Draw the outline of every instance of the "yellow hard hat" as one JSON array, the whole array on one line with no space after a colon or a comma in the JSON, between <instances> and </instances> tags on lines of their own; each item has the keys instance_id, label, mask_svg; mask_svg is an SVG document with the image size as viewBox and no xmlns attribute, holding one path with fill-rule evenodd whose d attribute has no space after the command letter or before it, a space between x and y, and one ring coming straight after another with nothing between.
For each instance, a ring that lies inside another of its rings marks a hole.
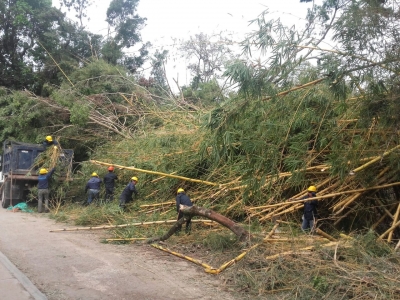
<instances>
[{"instance_id":1,"label":"yellow hard hat","mask_svg":"<svg viewBox=\"0 0 400 300\"><path fill-rule=\"evenodd\" d=\"M138 180L138 178L137 177L133 177L130 179L137 182Z\"/></svg>"},{"instance_id":2,"label":"yellow hard hat","mask_svg":"<svg viewBox=\"0 0 400 300\"><path fill-rule=\"evenodd\" d=\"M310 186L307 190L307 191L312 192L317 192L317 188L314 186Z\"/></svg>"},{"instance_id":3,"label":"yellow hard hat","mask_svg":"<svg viewBox=\"0 0 400 300\"><path fill-rule=\"evenodd\" d=\"M90 175L93 177L98 177L98 174L95 172L94 172Z\"/></svg>"},{"instance_id":4,"label":"yellow hard hat","mask_svg":"<svg viewBox=\"0 0 400 300\"><path fill-rule=\"evenodd\" d=\"M184 190L183 188L179 188L177 191L177 193L181 193L185 191Z\"/></svg>"},{"instance_id":5,"label":"yellow hard hat","mask_svg":"<svg viewBox=\"0 0 400 300\"><path fill-rule=\"evenodd\" d=\"M43 174L41 175L46 174L48 173L47 169L43 168L41 168L39 172L39 174Z\"/></svg>"},{"instance_id":6,"label":"yellow hard hat","mask_svg":"<svg viewBox=\"0 0 400 300\"><path fill-rule=\"evenodd\" d=\"M53 140L52 136L46 136L46 140L49 142L52 142Z\"/></svg>"}]
</instances>

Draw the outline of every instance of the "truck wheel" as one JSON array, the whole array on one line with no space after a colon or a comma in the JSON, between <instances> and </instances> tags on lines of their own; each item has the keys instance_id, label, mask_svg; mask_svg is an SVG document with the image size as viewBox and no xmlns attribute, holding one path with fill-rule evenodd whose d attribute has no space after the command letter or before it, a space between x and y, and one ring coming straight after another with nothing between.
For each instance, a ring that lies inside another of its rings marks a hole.
<instances>
[{"instance_id":1,"label":"truck wheel","mask_svg":"<svg viewBox=\"0 0 400 300\"><path fill-rule=\"evenodd\" d=\"M10 183L9 181L5 181L1 190L1 204L3 208L8 208L10 204L10 191L9 193L10 187Z\"/></svg>"}]
</instances>

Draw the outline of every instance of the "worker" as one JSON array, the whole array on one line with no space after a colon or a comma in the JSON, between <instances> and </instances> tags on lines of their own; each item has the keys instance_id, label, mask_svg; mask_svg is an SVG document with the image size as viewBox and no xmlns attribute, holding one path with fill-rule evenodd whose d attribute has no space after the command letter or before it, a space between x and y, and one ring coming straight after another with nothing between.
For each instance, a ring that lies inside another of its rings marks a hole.
<instances>
[{"instance_id":1,"label":"worker","mask_svg":"<svg viewBox=\"0 0 400 300\"><path fill-rule=\"evenodd\" d=\"M138 178L136 177L132 177L130 181L126 187L124 189L120 196L120 203L119 205L122 210L125 210L126 206L126 204L132 201L132 197L134 193L136 198L138 194L138 193L136 189L136 185L138 181Z\"/></svg>"},{"instance_id":2,"label":"worker","mask_svg":"<svg viewBox=\"0 0 400 300\"><path fill-rule=\"evenodd\" d=\"M58 144L59 143L55 140L53 140L53 137L49 135L50 136L46 136L45 141L42 142L43 146L47 148L47 147L52 146L57 146Z\"/></svg>"},{"instance_id":3,"label":"worker","mask_svg":"<svg viewBox=\"0 0 400 300\"><path fill-rule=\"evenodd\" d=\"M178 220L179 220L184 217L184 215L180 209L180 205L183 205L191 207L193 205L190 199L185 193L184 189L180 187L177 191L176 202L176 207L178 214ZM190 234L191 228L191 218L192 217L188 216L186 222L186 226L185 230L186 234ZM182 229L182 225L179 225L177 231L175 232L179 233Z\"/></svg>"},{"instance_id":4,"label":"worker","mask_svg":"<svg viewBox=\"0 0 400 300\"><path fill-rule=\"evenodd\" d=\"M113 166L109 166L108 169L108 173L104 176L103 180L105 187L105 197L104 199L106 203L109 202L113 201L114 196L115 180L117 180L117 176L114 172L114 168Z\"/></svg>"},{"instance_id":5,"label":"worker","mask_svg":"<svg viewBox=\"0 0 400 300\"><path fill-rule=\"evenodd\" d=\"M49 181L51 177L55 170L54 167L49 173L47 169L43 168L42 167L39 171L38 182L38 187L37 185L38 191L38 213L42 213L43 211L43 199L45 202L45 208L44 212L49 212Z\"/></svg>"},{"instance_id":6,"label":"worker","mask_svg":"<svg viewBox=\"0 0 400 300\"><path fill-rule=\"evenodd\" d=\"M85 188L85 192L86 194L89 189L88 198L86 205L90 205L94 200L98 199L100 191L100 187L102 182L97 173L95 172L94 171L91 175L91 177L87 183Z\"/></svg>"},{"instance_id":7,"label":"worker","mask_svg":"<svg viewBox=\"0 0 400 300\"><path fill-rule=\"evenodd\" d=\"M317 213L318 201L316 200L311 200L304 202L303 219L302 226L302 231L311 230L312 233L314 230L315 223L317 218ZM307 195L300 199L307 199L311 198L316 197L317 188L314 186L310 186L307 190Z\"/></svg>"}]
</instances>

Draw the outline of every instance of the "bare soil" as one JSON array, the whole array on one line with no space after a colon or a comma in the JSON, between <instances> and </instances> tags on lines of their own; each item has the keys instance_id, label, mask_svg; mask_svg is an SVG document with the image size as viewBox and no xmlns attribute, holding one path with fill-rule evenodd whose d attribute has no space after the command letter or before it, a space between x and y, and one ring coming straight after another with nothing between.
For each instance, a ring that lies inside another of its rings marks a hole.
<instances>
[{"instance_id":1,"label":"bare soil","mask_svg":"<svg viewBox=\"0 0 400 300\"><path fill-rule=\"evenodd\" d=\"M44 214L13 212L0 208L0 249L50 300L107 299L146 299L150 300L185 299L235 299L229 292L224 290L218 276L206 274L203 270L192 264L146 245L115 245L100 243L105 232L99 231L57 232L50 233L49 230L69 227L51 220Z\"/></svg>"}]
</instances>

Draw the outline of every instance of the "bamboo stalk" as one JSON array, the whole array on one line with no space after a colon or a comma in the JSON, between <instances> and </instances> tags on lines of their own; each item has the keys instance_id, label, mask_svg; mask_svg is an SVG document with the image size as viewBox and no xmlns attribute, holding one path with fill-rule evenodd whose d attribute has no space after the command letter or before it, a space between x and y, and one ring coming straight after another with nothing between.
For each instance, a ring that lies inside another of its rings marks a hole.
<instances>
[{"instance_id":1,"label":"bamboo stalk","mask_svg":"<svg viewBox=\"0 0 400 300\"><path fill-rule=\"evenodd\" d=\"M400 203L399 203L398 207L394 216L392 226L396 223L399 217L400 211ZM390 243L392 239L393 232L392 230L389 234L387 241Z\"/></svg>"},{"instance_id":2,"label":"bamboo stalk","mask_svg":"<svg viewBox=\"0 0 400 300\"><path fill-rule=\"evenodd\" d=\"M400 226L400 221L398 221L398 222L394 224L378 238L379 240L383 239L383 238L395 229L396 229L396 227Z\"/></svg>"},{"instance_id":3,"label":"bamboo stalk","mask_svg":"<svg viewBox=\"0 0 400 300\"><path fill-rule=\"evenodd\" d=\"M206 273L213 274L218 274L220 273L230 266L244 258L250 251L258 247L261 244L256 244L254 245L246 251L242 253L233 259L227 262L222 265L217 269L211 268L206 268L205 271Z\"/></svg>"},{"instance_id":4,"label":"bamboo stalk","mask_svg":"<svg viewBox=\"0 0 400 300\"><path fill-rule=\"evenodd\" d=\"M388 155L394 151L398 149L400 149L400 145L397 145L397 146L385 152L380 156L376 157L376 158L371 160L365 164L351 171L354 173L355 173L362 170L375 163L376 162L380 161L384 157Z\"/></svg>"},{"instance_id":5,"label":"bamboo stalk","mask_svg":"<svg viewBox=\"0 0 400 300\"><path fill-rule=\"evenodd\" d=\"M87 227L67 228L51 230L48 232L76 231L93 230L107 229L118 228L123 228L131 226L154 225L152 224L164 224L175 223L178 221L176 220L166 220L162 221L158 221L142 222L126 224L116 225L107 225L92 227ZM199 220L193 220L190 222L194 223L198 223L202 222L207 223L212 223L214 222L212 220L202 219Z\"/></svg>"},{"instance_id":6,"label":"bamboo stalk","mask_svg":"<svg viewBox=\"0 0 400 300\"><path fill-rule=\"evenodd\" d=\"M276 212L274 211L267 215L259 219L260 222L270 218L273 217L279 216L285 214L302 208L303 206L299 204L286 209L278 213L274 213Z\"/></svg>"},{"instance_id":7,"label":"bamboo stalk","mask_svg":"<svg viewBox=\"0 0 400 300\"><path fill-rule=\"evenodd\" d=\"M317 228L316 229L316 233L326 238L331 241L335 242L338 240L336 239L323 231L321 229Z\"/></svg>"},{"instance_id":8,"label":"bamboo stalk","mask_svg":"<svg viewBox=\"0 0 400 300\"><path fill-rule=\"evenodd\" d=\"M352 190L335 193L329 194L326 195L313 197L312 200L316 200L330 198L335 197L340 195L349 194L368 191L372 190L381 189L394 186L400 185L400 182L396 182L394 183L388 184L359 189ZM262 208L265 208L276 207L288 204L289 203L295 204L297 203L301 203L311 200L309 199L305 199L303 200L287 201L275 204L264 206ZM261 207L260 207L257 208L261 208Z\"/></svg>"},{"instance_id":9,"label":"bamboo stalk","mask_svg":"<svg viewBox=\"0 0 400 300\"><path fill-rule=\"evenodd\" d=\"M385 206L385 205L380 199L376 199L376 200L381 206L381 207L384 211L390 218L394 220L394 216L391 213ZM393 225L395 222L392 223L392 224Z\"/></svg>"},{"instance_id":10,"label":"bamboo stalk","mask_svg":"<svg viewBox=\"0 0 400 300\"><path fill-rule=\"evenodd\" d=\"M206 269L213 269L212 267L205 263L201 261L179 253L173 251L167 248L165 248L155 244L151 244L151 246L155 248L163 251L174 255L181 258L185 259L198 265L201 266Z\"/></svg>"},{"instance_id":11,"label":"bamboo stalk","mask_svg":"<svg viewBox=\"0 0 400 300\"><path fill-rule=\"evenodd\" d=\"M168 177L193 182L202 183L207 185L218 186L220 184L207 181L200 180L198 179L194 179L176 175L168 174L160 172L146 170L133 167L128 167L120 165L102 162L94 160L90 160L91 163L100 165L109 166L113 166L117 168L135 171L144 173L149 174L155 175Z\"/></svg>"},{"instance_id":12,"label":"bamboo stalk","mask_svg":"<svg viewBox=\"0 0 400 300\"><path fill-rule=\"evenodd\" d=\"M373 224L370 228L371 230L375 230L378 225L386 218L387 214L383 214L379 220ZM393 211L396 207L396 204L393 204L389 209L389 213L392 209Z\"/></svg>"}]
</instances>

